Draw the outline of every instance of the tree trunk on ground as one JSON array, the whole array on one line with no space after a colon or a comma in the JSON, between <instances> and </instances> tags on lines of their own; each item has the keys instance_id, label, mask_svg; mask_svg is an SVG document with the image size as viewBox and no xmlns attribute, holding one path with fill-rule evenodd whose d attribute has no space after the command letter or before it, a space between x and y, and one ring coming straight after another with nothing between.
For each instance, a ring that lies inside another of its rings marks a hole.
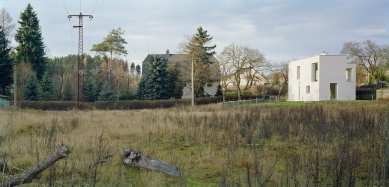
<instances>
[{"instance_id":1,"label":"tree trunk on ground","mask_svg":"<svg viewBox=\"0 0 389 187\"><path fill-rule=\"evenodd\" d=\"M41 161L36 165L32 167L27 170L22 174L16 177L10 177L0 185L9 187L21 185L27 183L31 183L33 178L34 178L40 173L44 170L49 167L56 162L61 159L67 157L68 154L70 154L70 151L66 145L63 145L59 148L48 157L44 160Z\"/></svg>"},{"instance_id":2,"label":"tree trunk on ground","mask_svg":"<svg viewBox=\"0 0 389 187\"><path fill-rule=\"evenodd\" d=\"M176 166L165 163L158 160L154 160L148 157L144 156L142 156L140 152L138 152L128 149L124 149L120 154L123 160L123 164L128 166L139 167L149 169L151 170L163 172L171 176L176 177L181 177L185 176L183 174Z\"/></svg>"}]
</instances>

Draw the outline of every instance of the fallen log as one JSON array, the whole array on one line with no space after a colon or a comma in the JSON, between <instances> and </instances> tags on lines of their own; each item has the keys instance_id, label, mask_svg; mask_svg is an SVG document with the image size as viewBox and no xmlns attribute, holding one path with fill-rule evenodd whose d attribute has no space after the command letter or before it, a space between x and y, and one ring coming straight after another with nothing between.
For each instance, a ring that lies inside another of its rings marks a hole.
<instances>
[{"instance_id":1,"label":"fallen log","mask_svg":"<svg viewBox=\"0 0 389 187\"><path fill-rule=\"evenodd\" d=\"M44 170L49 167L56 162L61 159L67 157L67 156L70 152L70 151L66 145L63 145L55 151L48 157L45 159L41 161L36 165L30 168L20 175L16 177L12 176L10 177L0 185L9 187L21 185L27 183L31 183L33 178L34 178L40 173Z\"/></svg>"},{"instance_id":2,"label":"fallen log","mask_svg":"<svg viewBox=\"0 0 389 187\"><path fill-rule=\"evenodd\" d=\"M148 169L165 173L171 176L176 177L181 177L185 176L183 174L176 166L162 162L161 161L152 159L146 156L142 156L140 152L135 151L128 149L123 149L120 154L123 160L123 164L128 166L139 167Z\"/></svg>"}]
</instances>

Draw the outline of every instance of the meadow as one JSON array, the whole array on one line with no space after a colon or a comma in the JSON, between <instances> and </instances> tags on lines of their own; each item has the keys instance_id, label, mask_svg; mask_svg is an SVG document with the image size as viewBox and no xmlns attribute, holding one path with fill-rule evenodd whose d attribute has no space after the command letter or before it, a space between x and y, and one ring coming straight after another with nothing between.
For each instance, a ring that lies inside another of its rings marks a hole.
<instances>
[{"instance_id":1,"label":"meadow","mask_svg":"<svg viewBox=\"0 0 389 187\"><path fill-rule=\"evenodd\" d=\"M43 172L27 186L215 186L389 186L389 105L386 101L364 102L331 102L279 104L251 104L235 106L226 106L215 104L192 107L188 106L179 106L167 109L129 110L90 110L52 111L6 108L0 109L0 158L13 168L15 175L34 165L63 144L67 145L71 151L67 158L59 161ZM185 177L172 177L163 173L124 166L119 154L125 147L140 151L144 155L176 166L184 173ZM109 161L93 167L88 167L95 160L107 153L114 153ZM3 182L11 174L1 174Z\"/></svg>"}]
</instances>

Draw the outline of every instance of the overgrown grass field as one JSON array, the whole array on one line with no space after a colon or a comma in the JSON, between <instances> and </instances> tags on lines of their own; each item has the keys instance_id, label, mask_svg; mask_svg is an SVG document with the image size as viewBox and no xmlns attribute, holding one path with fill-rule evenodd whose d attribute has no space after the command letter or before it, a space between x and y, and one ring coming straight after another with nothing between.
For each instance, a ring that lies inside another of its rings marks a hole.
<instances>
[{"instance_id":1,"label":"overgrown grass field","mask_svg":"<svg viewBox=\"0 0 389 187\"><path fill-rule=\"evenodd\" d=\"M389 186L389 106L387 102L338 102L322 103L298 103L290 106L254 105L228 106L216 105L198 106L194 108L184 106L166 109L144 110L128 110L48 111L21 109L0 109L0 159L5 161L19 173L34 165L55 150L63 143L72 150L68 157L60 161L40 174L38 178L25 186L78 186L82 185L87 186ZM177 166L186 176L181 178L175 178L162 173L124 166L118 153L125 147L141 151L143 155ZM110 151L115 155L107 162L92 168L87 168L94 160ZM7 179L7 174L2 174L2 180Z\"/></svg>"}]
</instances>

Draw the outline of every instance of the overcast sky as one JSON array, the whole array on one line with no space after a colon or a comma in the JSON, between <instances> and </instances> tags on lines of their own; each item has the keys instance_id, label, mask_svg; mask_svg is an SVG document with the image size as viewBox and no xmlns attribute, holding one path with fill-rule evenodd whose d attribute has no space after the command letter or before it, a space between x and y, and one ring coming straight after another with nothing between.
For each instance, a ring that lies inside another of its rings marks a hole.
<instances>
[{"instance_id":1,"label":"overcast sky","mask_svg":"<svg viewBox=\"0 0 389 187\"><path fill-rule=\"evenodd\" d=\"M178 44L184 40L184 36L195 34L200 25L213 37L213 44L217 45L216 52L219 53L229 44L245 45L260 50L268 60L276 62L309 57L325 51L331 54L339 54L344 42L372 40L381 45L389 43L389 1L385 0L290 0L81 0L0 0L0 8L6 8L19 28L20 13L24 11L28 3L32 5L39 18L45 45L50 50L51 56L65 56L69 54L77 54L78 30L71 27L78 24L78 17L72 17L69 22L68 14L93 14L94 19L84 18L84 52L94 56L95 52L90 51L92 45L102 42L111 29L120 27L125 30L124 38L128 42L125 46L128 52L127 57L121 56L130 62L141 63L148 53L160 54L169 49L171 53L178 53ZM12 45L18 45L13 40Z\"/></svg>"}]
</instances>

